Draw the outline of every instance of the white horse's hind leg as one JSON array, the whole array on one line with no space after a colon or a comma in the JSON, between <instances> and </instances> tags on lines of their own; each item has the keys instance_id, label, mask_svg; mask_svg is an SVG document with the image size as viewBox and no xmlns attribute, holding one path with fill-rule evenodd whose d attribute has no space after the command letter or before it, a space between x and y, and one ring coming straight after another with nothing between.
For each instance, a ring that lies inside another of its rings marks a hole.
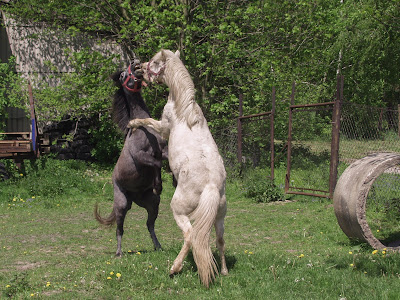
<instances>
[{"instance_id":1,"label":"white horse's hind leg","mask_svg":"<svg viewBox=\"0 0 400 300\"><path fill-rule=\"evenodd\" d=\"M177 273L178 273L182 270L183 262L189 251L191 246L191 236L192 226L188 217L189 216L183 215L178 215L174 213L174 217L178 226L179 226L183 233L184 237L184 243L182 247L180 252L176 258L170 271L170 276L172 276Z\"/></svg>"},{"instance_id":2,"label":"white horse's hind leg","mask_svg":"<svg viewBox=\"0 0 400 300\"><path fill-rule=\"evenodd\" d=\"M226 211L226 207L222 215L218 214L215 222L216 238L216 247L218 248L221 260L221 273L222 275L226 275L228 274L228 270L226 265L225 254L225 242L223 237L224 233L224 219Z\"/></svg>"}]
</instances>

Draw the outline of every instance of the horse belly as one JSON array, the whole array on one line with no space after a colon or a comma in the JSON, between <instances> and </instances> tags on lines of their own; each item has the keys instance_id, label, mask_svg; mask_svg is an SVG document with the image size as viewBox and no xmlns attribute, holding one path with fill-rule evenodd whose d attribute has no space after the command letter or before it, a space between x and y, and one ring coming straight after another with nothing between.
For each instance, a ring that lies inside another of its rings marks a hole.
<instances>
[{"instance_id":1,"label":"horse belly","mask_svg":"<svg viewBox=\"0 0 400 300\"><path fill-rule=\"evenodd\" d=\"M137 169L134 163L118 163L118 161L113 173L113 182L117 184L121 187L129 191L134 192L139 192L153 187L153 179L155 175L154 169L149 167L144 167Z\"/></svg>"}]
</instances>

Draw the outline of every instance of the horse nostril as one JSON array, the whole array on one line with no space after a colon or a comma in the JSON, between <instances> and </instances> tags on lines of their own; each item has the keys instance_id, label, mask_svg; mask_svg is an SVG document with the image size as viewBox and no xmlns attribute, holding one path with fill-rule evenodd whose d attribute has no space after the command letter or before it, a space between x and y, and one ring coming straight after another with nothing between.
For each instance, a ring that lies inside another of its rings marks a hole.
<instances>
[{"instance_id":1,"label":"horse nostril","mask_svg":"<svg viewBox=\"0 0 400 300\"><path fill-rule=\"evenodd\" d=\"M143 76L143 70L141 69L136 69L134 72L135 77L140 78L144 77Z\"/></svg>"}]
</instances>

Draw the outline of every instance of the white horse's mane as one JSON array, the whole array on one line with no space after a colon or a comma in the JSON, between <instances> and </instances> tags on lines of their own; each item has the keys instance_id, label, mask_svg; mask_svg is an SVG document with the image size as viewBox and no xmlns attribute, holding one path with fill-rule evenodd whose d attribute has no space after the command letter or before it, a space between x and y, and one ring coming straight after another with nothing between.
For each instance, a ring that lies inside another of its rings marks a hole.
<instances>
[{"instance_id":1,"label":"white horse's mane","mask_svg":"<svg viewBox=\"0 0 400 300\"><path fill-rule=\"evenodd\" d=\"M164 73L166 83L170 88L170 97L172 97L175 104L176 113L179 120L186 120L189 128L192 128L195 124L200 123L205 120L202 112L195 100L195 91L194 84L187 69L179 58L179 56L168 50L162 50L165 57L166 68L168 71Z\"/></svg>"}]
</instances>

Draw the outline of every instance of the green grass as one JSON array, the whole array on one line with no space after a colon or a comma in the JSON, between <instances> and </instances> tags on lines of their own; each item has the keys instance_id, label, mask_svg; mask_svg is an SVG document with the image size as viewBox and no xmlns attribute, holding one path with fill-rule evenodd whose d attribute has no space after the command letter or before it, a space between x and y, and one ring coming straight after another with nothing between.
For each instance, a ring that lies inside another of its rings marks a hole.
<instances>
[{"instance_id":1,"label":"green grass","mask_svg":"<svg viewBox=\"0 0 400 300\"><path fill-rule=\"evenodd\" d=\"M331 201L308 197L304 198L296 197L289 200L269 203L257 203L245 197L246 182L238 178L228 180L227 188L228 210L226 221L226 253L229 275L225 277L219 277L209 289L204 288L199 282L192 256L187 257L182 272L172 279L168 275L168 271L182 244L182 236L173 218L169 205L173 190L170 176L163 173L164 187L156 231L164 250L155 252L145 224L147 216L142 208L133 206L126 219L123 243L124 256L120 259L113 257L116 249L115 228L106 229L97 224L93 217L93 206L98 201L102 214L109 214L112 204L111 169L77 162L62 162L47 160L43 166L29 167L24 175L7 182L0 182L0 256L2 262L0 276L0 297L20 299L48 298L55 299L341 299L397 299L400 286L400 256L396 253L375 253L368 245L351 243L338 227ZM277 171L277 176L284 172Z\"/></svg>"}]
</instances>

